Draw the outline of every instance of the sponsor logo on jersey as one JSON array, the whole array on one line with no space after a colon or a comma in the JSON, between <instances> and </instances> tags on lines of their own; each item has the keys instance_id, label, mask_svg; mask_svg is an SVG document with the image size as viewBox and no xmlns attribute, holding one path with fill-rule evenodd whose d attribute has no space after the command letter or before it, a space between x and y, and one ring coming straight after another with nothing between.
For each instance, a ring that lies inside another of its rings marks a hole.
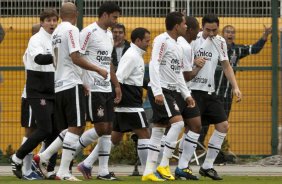
<instances>
[{"instance_id":1,"label":"sponsor logo on jersey","mask_svg":"<svg viewBox=\"0 0 282 184\"><path fill-rule=\"evenodd\" d=\"M203 48L200 48L197 52L197 56L200 57L204 57L208 59L206 60L210 60L211 57L212 59L212 52L205 51Z\"/></svg>"},{"instance_id":2,"label":"sponsor logo on jersey","mask_svg":"<svg viewBox=\"0 0 282 184\"><path fill-rule=\"evenodd\" d=\"M98 50L97 53L97 55L96 60L100 62L101 64L106 65L110 65L110 62L112 58L108 56L108 51L102 51Z\"/></svg>"},{"instance_id":3,"label":"sponsor logo on jersey","mask_svg":"<svg viewBox=\"0 0 282 184\"><path fill-rule=\"evenodd\" d=\"M180 66L180 61L177 59L173 59L171 60L171 64L170 68L176 73L180 73L181 65Z\"/></svg>"},{"instance_id":4,"label":"sponsor logo on jersey","mask_svg":"<svg viewBox=\"0 0 282 184\"><path fill-rule=\"evenodd\" d=\"M83 45L81 49L84 50L85 50L87 44L91 35L91 31L90 33L89 31L84 41Z\"/></svg>"},{"instance_id":5,"label":"sponsor logo on jersey","mask_svg":"<svg viewBox=\"0 0 282 184\"><path fill-rule=\"evenodd\" d=\"M192 79L191 82L198 83L208 84L207 83L208 79L206 78L198 77L196 77Z\"/></svg>"},{"instance_id":6,"label":"sponsor logo on jersey","mask_svg":"<svg viewBox=\"0 0 282 184\"><path fill-rule=\"evenodd\" d=\"M162 59L165 47L165 43L162 43L159 53L158 63L159 62L163 61L160 59Z\"/></svg>"},{"instance_id":7,"label":"sponsor logo on jersey","mask_svg":"<svg viewBox=\"0 0 282 184\"><path fill-rule=\"evenodd\" d=\"M75 44L72 31L71 29L69 32L69 35L71 43L72 48L75 48Z\"/></svg>"}]
</instances>

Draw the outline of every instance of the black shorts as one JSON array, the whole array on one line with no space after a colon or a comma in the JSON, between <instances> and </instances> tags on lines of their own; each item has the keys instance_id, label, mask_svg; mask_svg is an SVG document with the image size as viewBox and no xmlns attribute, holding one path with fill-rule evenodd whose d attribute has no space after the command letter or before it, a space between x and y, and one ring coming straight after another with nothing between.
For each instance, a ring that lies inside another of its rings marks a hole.
<instances>
[{"instance_id":1,"label":"black shorts","mask_svg":"<svg viewBox=\"0 0 282 184\"><path fill-rule=\"evenodd\" d=\"M33 115L31 107L27 101L27 99L26 98L22 98L21 101L21 126L27 128L34 128L38 127L36 125L35 119Z\"/></svg>"},{"instance_id":2,"label":"black shorts","mask_svg":"<svg viewBox=\"0 0 282 184\"><path fill-rule=\"evenodd\" d=\"M92 123L107 122L113 122L114 116L114 101L113 94L110 92L91 92L91 94L89 94L87 105L87 112L89 116Z\"/></svg>"},{"instance_id":3,"label":"black shorts","mask_svg":"<svg viewBox=\"0 0 282 184\"><path fill-rule=\"evenodd\" d=\"M151 104L153 111L153 116L152 121L153 123L157 123L168 124L171 118L181 114L180 110L176 101L177 93L176 91L173 91L162 88L163 93L164 97L164 105L159 105L155 103L155 99L151 88L149 86L148 88L148 94L149 100Z\"/></svg>"},{"instance_id":4,"label":"black shorts","mask_svg":"<svg viewBox=\"0 0 282 184\"><path fill-rule=\"evenodd\" d=\"M184 120L185 119L189 119L194 118L200 116L200 111L197 105L197 102L195 106L196 107L191 108L187 107L187 103L186 102L183 98L181 94L182 93L177 93L177 97L176 100L180 110L181 114Z\"/></svg>"},{"instance_id":5,"label":"black shorts","mask_svg":"<svg viewBox=\"0 0 282 184\"><path fill-rule=\"evenodd\" d=\"M145 112L144 111L142 112L115 112L115 118L113 124L113 131L120 132L129 132L136 129L147 128L149 127Z\"/></svg>"},{"instance_id":6,"label":"black shorts","mask_svg":"<svg viewBox=\"0 0 282 184\"><path fill-rule=\"evenodd\" d=\"M202 91L194 90L192 91L192 95L194 99L197 103L200 110L202 119L206 119L209 121L202 121L204 126L205 125L207 125L204 123L213 124L217 124L227 120L227 116L224 109L223 104L220 99L218 99L215 93L212 93L211 95L206 92Z\"/></svg>"},{"instance_id":7,"label":"black shorts","mask_svg":"<svg viewBox=\"0 0 282 184\"><path fill-rule=\"evenodd\" d=\"M78 127L85 126L86 112L85 102L86 103L83 87L82 85L78 85L74 87L69 89L58 92L55 95L55 121L58 129L60 130L65 129L69 127Z\"/></svg>"},{"instance_id":8,"label":"black shorts","mask_svg":"<svg viewBox=\"0 0 282 184\"><path fill-rule=\"evenodd\" d=\"M37 128L46 132L50 133L53 131L54 117L54 99L31 98L27 98L27 101L31 108L33 113L32 115L34 118L36 122Z\"/></svg>"}]
</instances>

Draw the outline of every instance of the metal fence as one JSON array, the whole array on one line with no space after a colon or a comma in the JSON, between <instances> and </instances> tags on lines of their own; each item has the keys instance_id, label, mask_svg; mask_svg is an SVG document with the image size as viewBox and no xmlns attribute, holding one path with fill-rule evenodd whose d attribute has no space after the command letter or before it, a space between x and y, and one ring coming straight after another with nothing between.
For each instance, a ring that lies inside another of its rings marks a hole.
<instances>
[{"instance_id":1,"label":"metal fence","mask_svg":"<svg viewBox=\"0 0 282 184\"><path fill-rule=\"evenodd\" d=\"M281 99L281 69L279 75L279 88L273 89L272 47L271 42L269 39L264 48L259 54L246 57L239 62L241 67L236 73L239 85L243 94L243 101L240 103L233 103L232 110L229 120L230 124L230 131L228 135L228 141L232 152L239 155L269 155L273 154L273 141L278 139L277 135L273 134L273 100ZM21 94L24 86L25 78L22 60L22 56L26 48L28 40L31 35L31 25L39 22L38 14L46 7L56 7L59 11L62 1L52 0L1 0L0 5L0 22L4 28L6 33L5 39L0 46L0 70L4 80L0 88L0 99L2 106L0 129L0 149L4 152L10 144L13 149L17 149L22 141L23 130L20 126L20 106ZM271 0L263 0L259 1L247 0L214 0L216 1L192 0L185 1L179 0L121 0L116 2L122 7L122 16L118 21L126 25L127 31L127 38L129 39L130 33L134 28L140 26L148 28L152 34L152 39L165 30L164 21L164 16L172 10L185 10L189 14L197 17L199 21L204 14L212 12L220 15L220 30L227 24L233 25L236 29L236 43L245 44L253 44L261 37L264 30L263 25L271 26ZM97 12L97 7L104 1L83 0L83 27L96 20ZM282 126L281 118L282 110L279 105L279 112L277 120L279 125ZM279 96L273 98L272 90L279 90ZM145 56L145 60L148 64L150 56L150 48L149 51ZM280 11L280 1L276 1L278 2L277 10ZM278 125L274 131L278 131ZM76 0L77 3L81 0Z\"/></svg>"}]
</instances>

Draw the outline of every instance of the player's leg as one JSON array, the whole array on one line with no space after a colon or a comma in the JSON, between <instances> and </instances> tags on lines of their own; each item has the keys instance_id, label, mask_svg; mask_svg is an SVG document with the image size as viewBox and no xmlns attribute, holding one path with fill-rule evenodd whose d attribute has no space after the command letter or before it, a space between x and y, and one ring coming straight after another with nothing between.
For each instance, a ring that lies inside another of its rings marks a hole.
<instances>
[{"instance_id":1,"label":"player's leg","mask_svg":"<svg viewBox=\"0 0 282 184\"><path fill-rule=\"evenodd\" d=\"M66 134L64 139L63 144L62 156L60 166L57 173L57 178L62 180L77 181L78 179L72 175L69 171L69 168L70 164L74 157L76 150L76 146L80 136L84 130L85 124L85 111L86 113L85 104L85 99L84 95L83 86L82 85L78 85L73 88L64 91L64 99L68 101L65 105L65 113L66 121L68 125L68 130Z\"/></svg>"}]
</instances>

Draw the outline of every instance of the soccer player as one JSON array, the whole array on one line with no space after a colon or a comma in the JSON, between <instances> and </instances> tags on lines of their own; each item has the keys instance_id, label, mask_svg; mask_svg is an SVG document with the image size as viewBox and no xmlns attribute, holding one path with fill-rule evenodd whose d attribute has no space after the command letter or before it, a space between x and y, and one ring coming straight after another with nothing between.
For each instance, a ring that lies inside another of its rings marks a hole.
<instances>
[{"instance_id":1,"label":"soccer player","mask_svg":"<svg viewBox=\"0 0 282 184\"><path fill-rule=\"evenodd\" d=\"M54 107L54 73L53 58L51 54L51 35L56 27L58 20L58 16L56 10L52 9L45 9L40 15L41 28L38 33L37 33L30 38L27 49L24 56L24 62L27 76L26 83L26 101L22 103L22 122L24 127L35 127L35 120L36 122L36 129L31 132L27 131L27 137L23 139L23 143L16 153L11 158L12 169L14 174L18 177L30 180L41 179L37 174L29 169L28 170L24 169L24 174L22 177L22 168L23 160L26 156L30 158L30 153L43 141L52 135L54 128L53 119ZM27 105L28 112L25 112L25 105ZM30 161L25 164L31 164L31 159ZM30 116L27 115L30 109ZM33 126L30 125L33 120Z\"/></svg>"},{"instance_id":2,"label":"soccer player","mask_svg":"<svg viewBox=\"0 0 282 184\"><path fill-rule=\"evenodd\" d=\"M177 104L178 102L185 124L185 133L184 133L179 146L179 157L178 166L175 171L175 177L178 178L190 180L198 180L198 177L193 175L192 171L189 167L189 163L197 146L197 143L200 135L201 125L201 121L200 112L197 104L192 108L188 108L180 93L178 93ZM183 73L184 77L187 82L194 78L204 65L206 60L202 57L195 58L194 60L194 56L192 48L190 44L193 40L195 40L199 31L199 24L196 18L189 16L190 17L185 16L187 28L186 33L183 37L178 37L177 42L182 48L184 53L183 66Z\"/></svg>"},{"instance_id":3,"label":"soccer player","mask_svg":"<svg viewBox=\"0 0 282 184\"><path fill-rule=\"evenodd\" d=\"M165 181L153 173L160 149L161 139L167 126L172 125L166 137L164 152L160 165L157 168L157 172L166 179L171 180L175 179L170 171L169 162L177 143L177 139L184 125L183 119L176 101L177 90L179 90L183 98L189 107L194 107L195 103L185 83L181 69L181 65L183 58L183 50L177 43L177 38L180 36L184 36L187 28L183 14L179 12L171 12L166 16L165 23L167 31L156 37L154 41L151 59L149 66L150 81L148 90L149 98L153 111L153 126L148 148L148 155L145 170L142 177L142 181Z\"/></svg>"},{"instance_id":4,"label":"soccer player","mask_svg":"<svg viewBox=\"0 0 282 184\"><path fill-rule=\"evenodd\" d=\"M81 76L82 68L88 70L95 71L104 78L107 78L108 73L107 71L92 64L80 56L79 32L78 28L74 26L76 24L78 13L76 7L73 3L68 2L63 4L60 11L60 15L62 22L55 30L52 36L52 48L54 60L55 72L55 95L56 99L55 106L55 121L57 125L61 130L66 129L60 133L59 137L42 153L35 156L34 159L38 164L43 174L46 176L47 172L46 167L48 161L53 154L61 147L63 148L61 162L59 169L56 175L56 179L72 181L80 181L69 172L69 166L72 159L73 159L79 137L83 131L85 126L85 99Z\"/></svg>"},{"instance_id":5,"label":"soccer player","mask_svg":"<svg viewBox=\"0 0 282 184\"><path fill-rule=\"evenodd\" d=\"M112 54L112 62L116 72L119 63L122 56L127 50L130 46L130 44L125 38L125 34L126 34L125 30L125 26L119 22L112 27L113 38L114 42L114 46Z\"/></svg>"},{"instance_id":6,"label":"soccer player","mask_svg":"<svg viewBox=\"0 0 282 184\"><path fill-rule=\"evenodd\" d=\"M206 176L211 178L214 180L223 180L217 173L213 166L214 161L220 151L222 143L228 131L228 124L227 117L222 104L215 94L214 75L218 62L220 62L226 77L232 86L233 93L237 98L238 103L241 99L241 93L238 86L231 66L230 65L227 53L227 48L225 39L218 35L219 21L218 17L213 14L207 14L202 19L202 23L203 31L199 33L196 40L191 43L196 57L204 57L206 61L203 67L193 79L189 82L189 87L192 91L193 96L200 110L202 118L206 118L216 127L209 141L207 154L203 164L202 165L199 172L202 176Z\"/></svg>"},{"instance_id":7,"label":"soccer player","mask_svg":"<svg viewBox=\"0 0 282 184\"><path fill-rule=\"evenodd\" d=\"M117 145L121 140L123 133L133 131L138 135L138 153L142 166L144 167L146 163L147 155L147 149L148 141L150 136L147 119L144 110L142 106L142 91L144 76L145 69L144 62L143 58L142 58L148 47L150 42L150 33L147 29L143 28L137 28L132 31L131 36L131 42L130 47L121 58L118 69L116 73L119 82L121 86L123 97L120 103L116 106L115 111L115 117L113 125L112 138L113 145ZM83 162L78 165L78 168L82 173L86 179L91 179L91 169L93 164L97 157L98 153L98 146L96 146L90 155Z\"/></svg>"},{"instance_id":8,"label":"soccer player","mask_svg":"<svg viewBox=\"0 0 282 184\"><path fill-rule=\"evenodd\" d=\"M234 67L238 66L239 64L240 59L244 58L249 55L259 53L263 48L268 38L272 31L272 27L265 27L264 25L264 30L261 38L255 43L251 45L247 45L237 44L235 42L236 31L234 26L230 25L226 25L222 30L222 35L225 40L227 44L227 51L231 66ZM231 110L232 101L233 97L232 93L232 89L229 82L225 76L223 71L221 70L216 70L215 75L215 88L216 94L222 101L228 118ZM209 126L204 126L202 130L201 135L199 141L204 142L205 137L208 131ZM203 120L205 121L209 121L208 118L207 120ZM220 62L219 65L220 67Z\"/></svg>"},{"instance_id":9,"label":"soccer player","mask_svg":"<svg viewBox=\"0 0 282 184\"><path fill-rule=\"evenodd\" d=\"M121 99L121 89L111 62L111 56L113 48L113 39L112 34L109 28L116 24L121 11L120 7L115 2L105 2L98 8L98 21L89 25L81 31L81 51L85 58L94 64L106 70L111 75L106 79L97 74L97 72L85 71L83 75L84 83L90 91L87 104L88 106L88 111L91 122L95 125L94 128L90 129L83 133L77 146L81 148L90 144L95 140L99 138L98 149L99 147L99 167L97 179L106 180L116 180L116 178L109 173L108 167L108 163L111 147L111 140L112 124L114 113L114 103L118 104ZM115 98L113 96L111 82L114 84ZM82 167L78 166L78 170Z\"/></svg>"}]
</instances>

